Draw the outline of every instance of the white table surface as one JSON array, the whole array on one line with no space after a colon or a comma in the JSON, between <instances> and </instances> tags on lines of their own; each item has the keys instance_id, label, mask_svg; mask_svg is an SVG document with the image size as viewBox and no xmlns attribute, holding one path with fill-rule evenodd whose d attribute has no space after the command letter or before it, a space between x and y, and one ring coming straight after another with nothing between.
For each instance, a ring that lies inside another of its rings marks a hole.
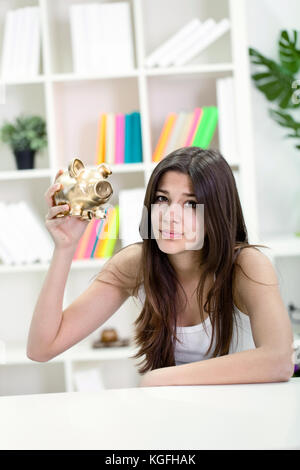
<instances>
[{"instance_id":1,"label":"white table surface","mask_svg":"<svg viewBox=\"0 0 300 470\"><path fill-rule=\"evenodd\" d=\"M292 378L287 382L252 384L153 387L141 387L125 389L114 389L88 393L80 392L41 394L0 397L0 449L55 449L164 450L235 449L300 449L300 378Z\"/></svg>"}]
</instances>

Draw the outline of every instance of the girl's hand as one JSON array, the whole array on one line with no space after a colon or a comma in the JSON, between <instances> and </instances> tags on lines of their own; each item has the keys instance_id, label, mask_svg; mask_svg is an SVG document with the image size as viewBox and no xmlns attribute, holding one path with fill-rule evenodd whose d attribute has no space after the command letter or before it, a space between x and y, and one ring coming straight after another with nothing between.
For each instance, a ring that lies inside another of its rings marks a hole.
<instances>
[{"instance_id":1,"label":"girl's hand","mask_svg":"<svg viewBox=\"0 0 300 470\"><path fill-rule=\"evenodd\" d=\"M76 248L77 245L86 228L90 221L91 220L82 220L76 217L67 215L63 217L52 218L59 213L70 209L69 205L55 205L54 198L54 193L60 189L62 185L58 183L50 186L44 195L49 209L45 217L45 225L55 243L55 248ZM63 171L61 168L56 175L55 180Z\"/></svg>"}]
</instances>

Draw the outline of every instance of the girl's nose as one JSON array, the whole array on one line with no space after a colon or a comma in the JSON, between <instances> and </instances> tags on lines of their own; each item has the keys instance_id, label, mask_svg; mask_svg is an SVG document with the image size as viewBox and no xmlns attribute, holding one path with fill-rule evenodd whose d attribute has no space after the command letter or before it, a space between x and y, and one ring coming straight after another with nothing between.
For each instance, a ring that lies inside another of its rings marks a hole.
<instances>
[{"instance_id":1,"label":"girl's nose","mask_svg":"<svg viewBox=\"0 0 300 470\"><path fill-rule=\"evenodd\" d=\"M180 223L182 220L182 215L183 217L181 205L177 204L172 204L174 205L166 206L165 207L163 214L164 219L170 222L171 223Z\"/></svg>"}]
</instances>

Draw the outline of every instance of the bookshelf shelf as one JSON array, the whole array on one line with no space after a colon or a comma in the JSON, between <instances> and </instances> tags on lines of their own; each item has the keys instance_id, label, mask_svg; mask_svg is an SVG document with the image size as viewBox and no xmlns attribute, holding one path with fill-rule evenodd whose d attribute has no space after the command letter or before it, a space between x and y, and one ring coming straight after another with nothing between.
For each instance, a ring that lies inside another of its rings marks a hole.
<instances>
[{"instance_id":1,"label":"bookshelf shelf","mask_svg":"<svg viewBox=\"0 0 300 470\"><path fill-rule=\"evenodd\" d=\"M0 274L11 274L24 273L24 272L28 273L45 272L49 269L50 263L38 263L15 265L0 265ZM108 258L104 258L102 259L97 259L75 260L73 261L71 267L71 271L77 270L100 269L104 265Z\"/></svg>"},{"instance_id":2,"label":"bookshelf shelf","mask_svg":"<svg viewBox=\"0 0 300 470\"><path fill-rule=\"evenodd\" d=\"M252 146L251 114L249 90L250 80L245 33L245 0L186 0L183 7L183 0L130 0L134 62L133 69L106 73L73 73L69 7L83 2L75 0L6 0L0 4L0 42L3 35L5 13L11 9L34 5L39 6L41 15L41 67L38 75L33 78L23 77L0 82L5 88L5 103L0 105L0 121L13 118L21 112L42 115L47 121L48 147L44 154L37 157L35 170L16 170L12 151L0 143L0 200L17 201L23 199L34 206L42 221L47 210L44 195L60 167L65 169L74 155L82 159L87 167L94 166L99 113L104 112L127 113L137 109L141 116L143 155L143 163L111 165L114 193L111 203L117 204L119 190L146 186L150 176L157 163L151 160L166 115L169 111L190 110L202 105L217 105L216 80L220 77L233 77L236 85L235 95L244 97L236 103L238 145L240 162L231 166L240 181L240 194L249 234L249 242L257 242L258 222L254 191L255 185L254 154ZM9 346L16 342L25 342L35 305L50 263L36 263L27 265L11 266L0 265L1 287L6 314L0 321L1 340L8 345L8 365L19 364L39 366L25 357L24 348ZM231 23L229 31L188 64L180 67L146 67L145 60L149 54L195 16L204 20L211 17L218 21L228 16ZM122 368L132 349L123 348L119 351L90 350L86 343L70 350L51 361L64 363L64 384L59 383L57 389L73 390L73 365L77 361L123 360L118 370ZM106 259L73 261L65 291L64 303L69 306L88 285L91 275L101 269ZM276 256L300 256L300 240L280 239L262 242L273 246ZM133 302L129 301L116 314L116 325L121 337L140 311ZM217 128L211 147L219 148L219 137ZM8 393L17 393L13 379ZM109 319L103 326L113 325L114 319ZM137 375L131 383L136 383Z\"/></svg>"},{"instance_id":3,"label":"bookshelf shelf","mask_svg":"<svg viewBox=\"0 0 300 470\"><path fill-rule=\"evenodd\" d=\"M0 181L7 180L20 180L44 178L49 177L51 174L51 169L29 169L27 170L22 170L4 171L0 172Z\"/></svg>"},{"instance_id":4,"label":"bookshelf shelf","mask_svg":"<svg viewBox=\"0 0 300 470\"><path fill-rule=\"evenodd\" d=\"M54 74L49 76L49 81L58 82L86 81L93 80L119 79L126 78L131 78L136 77L140 74L138 70L132 70L128 71L112 72L105 74L77 74L73 73L59 74Z\"/></svg>"},{"instance_id":5,"label":"bookshelf shelf","mask_svg":"<svg viewBox=\"0 0 300 470\"><path fill-rule=\"evenodd\" d=\"M142 172L145 170L145 164L143 163L130 163L126 164L109 164L110 167L113 173L114 174L123 173ZM91 166L86 166L89 167Z\"/></svg>"},{"instance_id":6,"label":"bookshelf shelf","mask_svg":"<svg viewBox=\"0 0 300 470\"><path fill-rule=\"evenodd\" d=\"M0 79L0 83L6 86L33 84L45 83L46 78L43 74L39 76L29 78L27 77L15 79L16 80L10 79L8 80Z\"/></svg>"},{"instance_id":7,"label":"bookshelf shelf","mask_svg":"<svg viewBox=\"0 0 300 470\"><path fill-rule=\"evenodd\" d=\"M49 361L49 363L58 362L63 362L67 360L77 362L85 361L89 360L94 361L104 361L120 359L127 359L136 352L136 349L131 346L125 347L105 348L92 348L90 341L85 340L66 351ZM26 344L16 344L12 343L7 345L6 352L6 364L10 365L17 364L32 364L32 362L26 355Z\"/></svg>"},{"instance_id":8,"label":"bookshelf shelf","mask_svg":"<svg viewBox=\"0 0 300 470\"><path fill-rule=\"evenodd\" d=\"M146 69L148 68L142 69L146 76L172 75L190 74L191 75L193 74L198 75L202 74L206 75L207 74L211 74L215 75L234 71L234 64L230 63L217 63L215 64L204 64L188 66L180 67L169 67L163 68L159 67L151 69Z\"/></svg>"},{"instance_id":9,"label":"bookshelf shelf","mask_svg":"<svg viewBox=\"0 0 300 470\"><path fill-rule=\"evenodd\" d=\"M128 71L112 72L105 74L86 74L64 73L41 75L36 77L28 78L26 77L13 80L4 80L0 78L0 84L7 86L38 84L48 82L52 82L56 83L63 82L70 82L96 80L117 79L138 77L141 76L149 77L154 76L171 75L208 75L215 76L219 74L229 73L234 71L234 64L230 63L218 63L214 64L204 64L179 67L172 66L163 68L159 67L155 68L150 68L142 67L138 69Z\"/></svg>"}]
</instances>

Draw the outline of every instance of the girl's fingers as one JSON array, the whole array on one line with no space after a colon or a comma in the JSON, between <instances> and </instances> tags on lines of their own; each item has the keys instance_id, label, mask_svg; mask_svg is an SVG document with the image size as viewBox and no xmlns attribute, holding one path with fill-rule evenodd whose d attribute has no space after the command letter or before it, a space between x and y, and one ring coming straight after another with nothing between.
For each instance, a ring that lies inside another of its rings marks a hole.
<instances>
[{"instance_id":1,"label":"girl's fingers","mask_svg":"<svg viewBox=\"0 0 300 470\"><path fill-rule=\"evenodd\" d=\"M56 183L52 185L51 185L48 189L44 195L48 206L50 207L55 206L55 202L53 197L55 193L56 192L61 188L61 184L60 183Z\"/></svg>"},{"instance_id":2,"label":"girl's fingers","mask_svg":"<svg viewBox=\"0 0 300 470\"><path fill-rule=\"evenodd\" d=\"M57 178L62 172L63 174L63 170L61 169L60 168L56 175L54 181L54 185L55 183Z\"/></svg>"},{"instance_id":3,"label":"girl's fingers","mask_svg":"<svg viewBox=\"0 0 300 470\"><path fill-rule=\"evenodd\" d=\"M56 175L54 183L51 185L45 193L44 196L49 207L55 206L54 195L54 193L60 189L62 185L59 183L57 183L55 182L57 178L63 171L61 168Z\"/></svg>"},{"instance_id":4,"label":"girl's fingers","mask_svg":"<svg viewBox=\"0 0 300 470\"><path fill-rule=\"evenodd\" d=\"M67 204L63 205L61 205L50 207L48 212L46 216L46 220L47 218L48 220L54 218L58 213L68 211L69 209L69 205Z\"/></svg>"}]
</instances>

